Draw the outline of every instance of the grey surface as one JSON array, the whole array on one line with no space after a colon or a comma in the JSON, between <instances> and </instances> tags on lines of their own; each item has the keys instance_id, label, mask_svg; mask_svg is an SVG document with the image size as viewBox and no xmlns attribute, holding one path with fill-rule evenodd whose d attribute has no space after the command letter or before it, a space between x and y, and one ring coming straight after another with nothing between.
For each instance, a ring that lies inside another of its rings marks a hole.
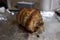
<instances>
[{"instance_id":1,"label":"grey surface","mask_svg":"<svg viewBox=\"0 0 60 40\"><path fill-rule=\"evenodd\" d=\"M22 31L22 29L19 29L18 25L16 21L16 15L12 15L6 12L7 13L0 13L0 40L60 40L60 35L59 37L60 33L60 22L57 20L54 12L50 12L42 11L41 12L44 22L44 30L42 34L41 33L39 38L38 38L32 35L29 36L28 33Z\"/></svg>"},{"instance_id":2,"label":"grey surface","mask_svg":"<svg viewBox=\"0 0 60 40\"><path fill-rule=\"evenodd\" d=\"M16 16L14 15L12 15L6 12L7 13L0 13L0 40L27 40L28 36L29 35L25 32L22 32L22 31L19 27L16 21Z\"/></svg>"},{"instance_id":3,"label":"grey surface","mask_svg":"<svg viewBox=\"0 0 60 40\"><path fill-rule=\"evenodd\" d=\"M59 37L60 33L60 21L58 21L57 17L56 19L57 15L54 13L56 12L50 11L43 11L45 12L41 12L44 20L45 25L44 23L45 30L44 34L45 38L45 40L60 40L60 35Z\"/></svg>"}]
</instances>

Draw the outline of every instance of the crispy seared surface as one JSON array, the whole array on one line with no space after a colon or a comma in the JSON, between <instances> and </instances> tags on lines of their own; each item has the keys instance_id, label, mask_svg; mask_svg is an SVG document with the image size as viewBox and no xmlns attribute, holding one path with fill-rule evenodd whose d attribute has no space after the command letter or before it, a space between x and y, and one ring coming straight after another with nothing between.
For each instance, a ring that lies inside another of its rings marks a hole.
<instances>
[{"instance_id":1,"label":"crispy seared surface","mask_svg":"<svg viewBox=\"0 0 60 40\"><path fill-rule=\"evenodd\" d=\"M42 17L39 11L35 9L31 8L30 9L26 8L21 8L23 9L20 9L19 13L17 15L17 19L18 23L25 27L28 31L33 32L38 31L36 30L40 29L40 25L43 25L43 22Z\"/></svg>"}]
</instances>

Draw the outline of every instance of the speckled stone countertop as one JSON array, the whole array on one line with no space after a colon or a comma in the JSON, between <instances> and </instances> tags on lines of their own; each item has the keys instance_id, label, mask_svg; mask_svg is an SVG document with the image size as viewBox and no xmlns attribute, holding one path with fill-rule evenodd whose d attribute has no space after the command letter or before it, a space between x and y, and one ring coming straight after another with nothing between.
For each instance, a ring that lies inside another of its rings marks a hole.
<instances>
[{"instance_id":1,"label":"speckled stone countertop","mask_svg":"<svg viewBox=\"0 0 60 40\"><path fill-rule=\"evenodd\" d=\"M60 22L59 22L57 18L56 20L56 16L55 13L50 11L51 12L47 11L48 12L44 11L41 11L42 17L43 17L44 25L44 32L43 30L42 34L38 34L41 36L38 38L34 36L29 36L28 33L22 31L21 28L19 28L18 24L16 22L16 14L14 15L10 14L6 12L7 13L0 13L0 40L60 40L60 35L59 37L60 33Z\"/></svg>"}]
</instances>

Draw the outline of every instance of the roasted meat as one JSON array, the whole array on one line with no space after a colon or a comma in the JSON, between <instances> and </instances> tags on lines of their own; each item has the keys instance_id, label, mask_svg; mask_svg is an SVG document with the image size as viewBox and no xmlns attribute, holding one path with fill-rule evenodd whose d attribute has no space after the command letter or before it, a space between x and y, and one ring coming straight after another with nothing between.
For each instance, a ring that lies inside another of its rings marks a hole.
<instances>
[{"instance_id":1,"label":"roasted meat","mask_svg":"<svg viewBox=\"0 0 60 40\"><path fill-rule=\"evenodd\" d=\"M40 13L37 9L29 8L21 8L18 13L16 18L17 18L18 23L22 25L24 28L25 26L25 29L32 33L37 31L40 30L41 31L43 27L43 21L42 17Z\"/></svg>"}]
</instances>

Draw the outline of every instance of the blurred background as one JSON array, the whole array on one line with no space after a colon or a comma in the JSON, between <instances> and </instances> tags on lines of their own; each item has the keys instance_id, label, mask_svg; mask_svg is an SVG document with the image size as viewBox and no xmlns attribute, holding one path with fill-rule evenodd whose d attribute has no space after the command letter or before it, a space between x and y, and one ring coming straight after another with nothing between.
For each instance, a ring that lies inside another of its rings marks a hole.
<instances>
[{"instance_id":1,"label":"blurred background","mask_svg":"<svg viewBox=\"0 0 60 40\"><path fill-rule=\"evenodd\" d=\"M39 9L40 13L42 14L42 17L44 22L44 27L45 27L45 29L43 33L43 36L41 36L41 34L40 35L41 37L38 38L33 38L33 37L31 37L32 38L32 40L34 39L34 40L40 40L41 39L41 40L60 40L60 0L0 0L0 40L28 40L29 37L28 36L27 34L25 34L22 31L21 32L17 25L15 24L16 23L16 15L21 7L27 7L27 8L36 8L36 9ZM22 33L20 34L20 33ZM41 38L42 38L42 39ZM44 38L44 39L43 39Z\"/></svg>"},{"instance_id":2,"label":"blurred background","mask_svg":"<svg viewBox=\"0 0 60 40\"><path fill-rule=\"evenodd\" d=\"M45 10L43 11L47 10L45 11L55 10L59 8L60 8L60 0L1 0L3 1L0 0L0 2L3 2L8 4L5 4L9 6L7 7L12 10L15 9L16 11L16 7L15 7L17 4L17 2L22 2L22 1L26 2L30 2L35 3L34 8L40 9L41 10ZM7 1L8 2L6 2L6 1Z\"/></svg>"},{"instance_id":3,"label":"blurred background","mask_svg":"<svg viewBox=\"0 0 60 40\"><path fill-rule=\"evenodd\" d=\"M19 2L30 2L35 3L34 6L35 8L40 9L40 0L7 0L9 9L17 9L15 7L18 1Z\"/></svg>"},{"instance_id":4,"label":"blurred background","mask_svg":"<svg viewBox=\"0 0 60 40\"><path fill-rule=\"evenodd\" d=\"M47 11L51 10L55 10L59 8L60 8L60 0L7 0L7 2L9 9L15 9L15 6L17 2L25 1L26 2L34 2L35 4L35 6L34 7L41 10L47 10Z\"/></svg>"}]
</instances>

